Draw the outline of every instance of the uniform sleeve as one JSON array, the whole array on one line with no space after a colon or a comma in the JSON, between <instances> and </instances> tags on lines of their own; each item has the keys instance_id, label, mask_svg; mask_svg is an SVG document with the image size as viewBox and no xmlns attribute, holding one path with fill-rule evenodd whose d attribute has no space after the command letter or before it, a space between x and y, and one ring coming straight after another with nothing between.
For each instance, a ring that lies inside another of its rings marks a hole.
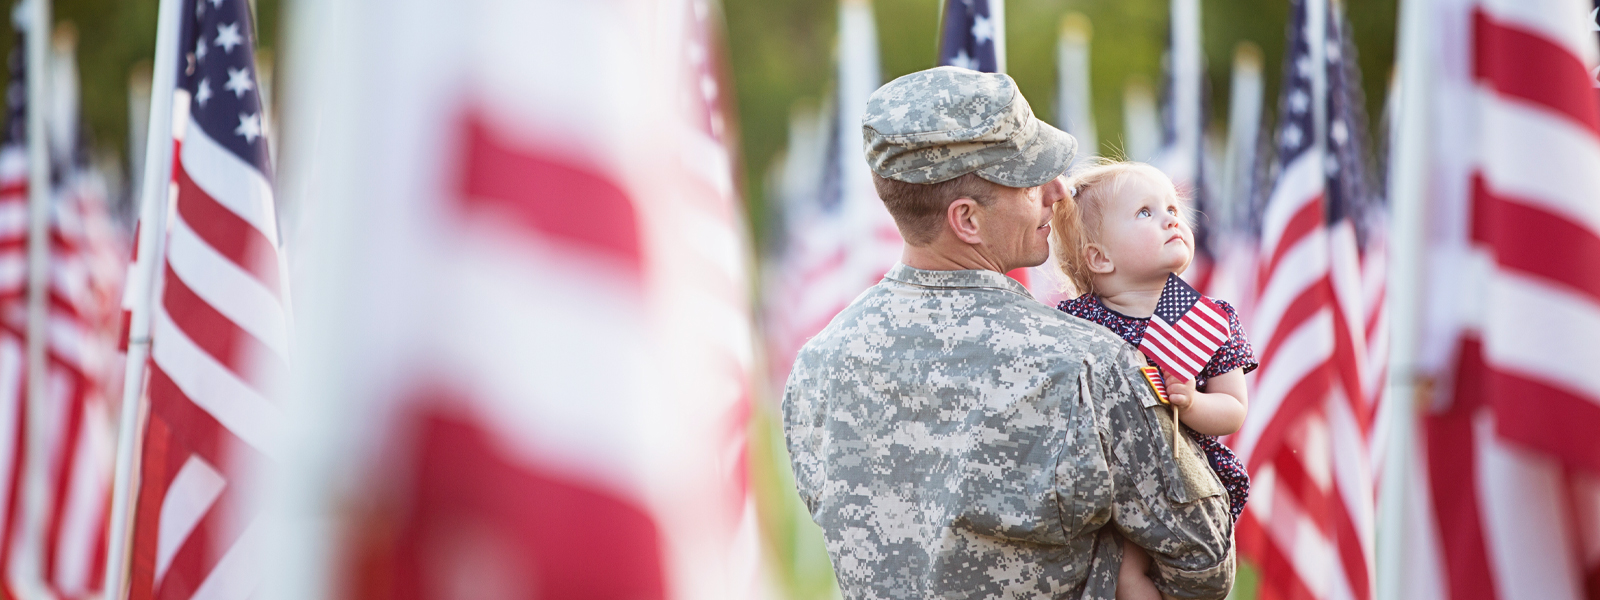
<instances>
[{"instance_id":1,"label":"uniform sleeve","mask_svg":"<svg viewBox=\"0 0 1600 600\"><path fill-rule=\"evenodd\" d=\"M1113 480L1113 522L1120 535L1146 550L1153 560L1150 575L1157 588L1175 598L1222 599L1231 590L1234 574L1233 523L1221 483L1208 465L1202 451L1191 441L1186 441L1175 455L1172 444L1170 408L1158 404L1146 381L1138 375L1139 353L1126 344L1114 362L1096 374L1102 405L1106 407L1107 453Z\"/></svg>"},{"instance_id":2,"label":"uniform sleeve","mask_svg":"<svg viewBox=\"0 0 1600 600\"><path fill-rule=\"evenodd\" d=\"M1234 308L1228 302L1212 299L1227 316L1229 324L1229 338L1219 349L1197 377L1199 383L1240 368L1247 374L1256 369L1259 363L1253 355L1253 350L1247 338Z\"/></svg>"},{"instance_id":3,"label":"uniform sleeve","mask_svg":"<svg viewBox=\"0 0 1600 600\"><path fill-rule=\"evenodd\" d=\"M813 397L807 393L808 373L803 361L797 360L786 383L782 403L785 438L798 493L810 513L814 515L817 509L817 492L823 473L824 466L816 452L821 440L822 428L820 407L816 406Z\"/></svg>"}]
</instances>

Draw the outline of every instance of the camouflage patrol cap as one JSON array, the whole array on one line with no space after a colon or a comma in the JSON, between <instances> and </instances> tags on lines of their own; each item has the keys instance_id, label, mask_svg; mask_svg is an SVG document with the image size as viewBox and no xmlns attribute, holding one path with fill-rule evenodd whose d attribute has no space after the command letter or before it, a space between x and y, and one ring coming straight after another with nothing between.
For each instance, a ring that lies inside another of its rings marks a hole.
<instances>
[{"instance_id":1,"label":"camouflage patrol cap","mask_svg":"<svg viewBox=\"0 0 1600 600\"><path fill-rule=\"evenodd\" d=\"M1010 76L945 66L909 74L885 84L870 96L863 119L866 158L872 170L881 177L916 184L940 183L975 171L984 179L1004 186L1024 188L1041 185L1064 173L1078 145L1072 136L1037 119Z\"/></svg>"}]
</instances>

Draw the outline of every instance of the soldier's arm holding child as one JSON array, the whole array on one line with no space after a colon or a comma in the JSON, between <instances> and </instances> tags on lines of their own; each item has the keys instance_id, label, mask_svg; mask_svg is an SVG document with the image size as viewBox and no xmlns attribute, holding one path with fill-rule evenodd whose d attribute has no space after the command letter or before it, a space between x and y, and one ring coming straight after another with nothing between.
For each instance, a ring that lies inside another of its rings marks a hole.
<instances>
[{"instance_id":1,"label":"soldier's arm holding child","mask_svg":"<svg viewBox=\"0 0 1600 600\"><path fill-rule=\"evenodd\" d=\"M1199 433L1216 436L1229 435L1239 430L1245 418L1248 402L1244 369L1236 369L1209 379L1206 392L1197 392L1193 381L1181 382L1169 381L1167 387L1169 402L1181 410L1180 420Z\"/></svg>"}]
</instances>

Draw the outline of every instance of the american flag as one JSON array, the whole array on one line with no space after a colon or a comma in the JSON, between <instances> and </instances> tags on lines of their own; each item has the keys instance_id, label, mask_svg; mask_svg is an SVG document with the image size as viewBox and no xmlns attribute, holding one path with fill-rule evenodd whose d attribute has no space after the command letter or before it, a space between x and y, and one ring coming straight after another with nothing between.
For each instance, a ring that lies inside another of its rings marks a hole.
<instances>
[{"instance_id":1,"label":"american flag","mask_svg":"<svg viewBox=\"0 0 1600 600\"><path fill-rule=\"evenodd\" d=\"M1407 562L1400 570L1408 598L1575 599L1600 597L1600 473L1600 393L1591 376L1600 353L1600 200L1600 106L1594 88L1600 62L1595 5L1585 0L1433 0L1401 25L1437 41L1401 64L1404 89L1438 90L1425 97L1428 127L1415 129L1427 151L1395 169L1426 174L1426 227L1396 234L1423 236L1427 278L1422 290L1419 353L1395 364L1419 363L1426 405L1417 429L1420 475L1408 481L1413 502L1406 522Z\"/></svg>"},{"instance_id":2,"label":"american flag","mask_svg":"<svg viewBox=\"0 0 1600 600\"><path fill-rule=\"evenodd\" d=\"M1005 66L1003 0L946 0L943 10L941 42L939 53L939 64L986 72L1004 72Z\"/></svg>"},{"instance_id":3,"label":"american flag","mask_svg":"<svg viewBox=\"0 0 1600 600\"><path fill-rule=\"evenodd\" d=\"M1156 362L1164 372L1180 381L1193 381L1211 359L1212 355L1229 339L1229 319L1214 302L1198 293L1182 279L1175 275L1169 275L1139 349Z\"/></svg>"},{"instance_id":4,"label":"american flag","mask_svg":"<svg viewBox=\"0 0 1600 600\"><path fill-rule=\"evenodd\" d=\"M294 376L307 382L294 415L329 425L316 431L304 463L283 463L284 484L304 491L315 514L352 533L337 540L296 538L283 558L294 562L284 579L319 588L286 597L545 598L719 599L755 597L759 546L745 468L752 346L742 205L734 179L730 102L717 3L688 0L635 0L613 3L511 0L355 1L307 7L315 16L383 14L387 26L308 33L331 50L370 51L371 61L334 61L307 53L294 69L326 85L285 123L291 132L319 131L347 142L285 157L285 173L315 174L319 206L353 218L307 220L302 247L308 260L296 310L307 352ZM337 563L303 561L305 555L335 557Z\"/></svg>"},{"instance_id":5,"label":"american flag","mask_svg":"<svg viewBox=\"0 0 1600 600\"><path fill-rule=\"evenodd\" d=\"M259 585L264 572L257 563L265 532L247 481L260 473L265 460L280 453L285 417L267 390L288 368L287 300L284 296L265 119L256 69L251 8L247 0L185 0L179 41L178 89L174 131L179 131L173 174L175 189L151 326L151 356L147 386L148 414L141 442L137 496L133 505L129 598L186 598L217 590L248 597Z\"/></svg>"},{"instance_id":6,"label":"american flag","mask_svg":"<svg viewBox=\"0 0 1600 600\"><path fill-rule=\"evenodd\" d=\"M1168 401L1164 380L1159 369L1155 367L1145 366L1141 366L1140 371L1155 393L1159 401L1164 404L1169 402Z\"/></svg>"},{"instance_id":7,"label":"american flag","mask_svg":"<svg viewBox=\"0 0 1600 600\"><path fill-rule=\"evenodd\" d=\"M4 381L0 404L8 417L0 438L0 496L5 512L0 560L6 594L15 597L83 597L100 591L109 499L111 436L106 389L115 340L107 329L115 319L113 298L120 283L114 265L107 274L107 255L116 253L104 210L104 190L85 164L82 144L72 143L54 154L69 159L55 164L49 220L50 249L47 327L49 331L43 419L31 419L24 398L21 340L25 338L28 191L26 118L28 111L23 38L33 32L18 30L18 47L13 54L5 140L0 146L0 210L6 214L0 247L0 261L6 273L0 285L0 380ZM75 70L69 68L61 80L75 83ZM79 115L68 111L56 117L75 121Z\"/></svg>"},{"instance_id":8,"label":"american flag","mask_svg":"<svg viewBox=\"0 0 1600 600\"><path fill-rule=\"evenodd\" d=\"M23 425L28 422L23 349L25 335L27 272L28 202L27 109L25 43L26 30L18 23L15 45L8 58L10 81L7 91L5 138L0 143L0 415L0 480L0 539L0 573L10 574L16 561L22 540L15 525L20 522L22 480L28 433ZM15 597L17 587L8 575L2 579L7 597Z\"/></svg>"},{"instance_id":9,"label":"american flag","mask_svg":"<svg viewBox=\"0 0 1600 600\"><path fill-rule=\"evenodd\" d=\"M876 193L861 148L861 119L868 98L881 84L877 37L871 4L865 0L841 0L839 10L838 51L832 102L812 131L803 121L790 133L791 143L776 202L780 230L774 233L776 249L770 255L763 295L764 317L771 381L781 389L798 349L864 290L877 283L899 258L903 242L892 219Z\"/></svg>"},{"instance_id":10,"label":"american flag","mask_svg":"<svg viewBox=\"0 0 1600 600\"><path fill-rule=\"evenodd\" d=\"M1321 61L1339 58L1327 41L1332 11L1321 0L1297 0L1292 4L1275 139L1278 151L1278 176L1262 214L1260 289L1250 330L1259 354L1260 364L1245 425L1232 441L1251 471L1253 494L1235 530L1242 556L1259 567L1262 598L1370 598L1370 553L1361 552L1358 514L1370 513L1371 502L1350 488L1341 450L1350 416L1349 400L1340 392L1336 356L1335 314L1338 308L1332 289L1327 204L1329 158L1335 155L1324 143L1330 135L1327 75L1329 65Z\"/></svg>"}]
</instances>

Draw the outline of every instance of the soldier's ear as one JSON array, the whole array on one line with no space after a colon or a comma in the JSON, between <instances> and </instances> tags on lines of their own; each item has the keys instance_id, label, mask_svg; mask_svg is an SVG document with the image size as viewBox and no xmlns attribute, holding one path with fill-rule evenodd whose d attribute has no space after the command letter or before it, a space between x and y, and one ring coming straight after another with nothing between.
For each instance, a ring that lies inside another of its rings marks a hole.
<instances>
[{"instance_id":1,"label":"soldier's ear","mask_svg":"<svg viewBox=\"0 0 1600 600\"><path fill-rule=\"evenodd\" d=\"M947 227L963 242L969 244L978 244L982 243L978 218L980 213L978 204L974 199L964 197L953 200L947 208L946 215Z\"/></svg>"},{"instance_id":2,"label":"soldier's ear","mask_svg":"<svg viewBox=\"0 0 1600 600\"><path fill-rule=\"evenodd\" d=\"M1084 257L1087 268L1090 272L1098 274L1108 274L1114 271L1114 264L1111 257L1107 254L1104 247L1096 243L1090 243L1084 249Z\"/></svg>"}]
</instances>

